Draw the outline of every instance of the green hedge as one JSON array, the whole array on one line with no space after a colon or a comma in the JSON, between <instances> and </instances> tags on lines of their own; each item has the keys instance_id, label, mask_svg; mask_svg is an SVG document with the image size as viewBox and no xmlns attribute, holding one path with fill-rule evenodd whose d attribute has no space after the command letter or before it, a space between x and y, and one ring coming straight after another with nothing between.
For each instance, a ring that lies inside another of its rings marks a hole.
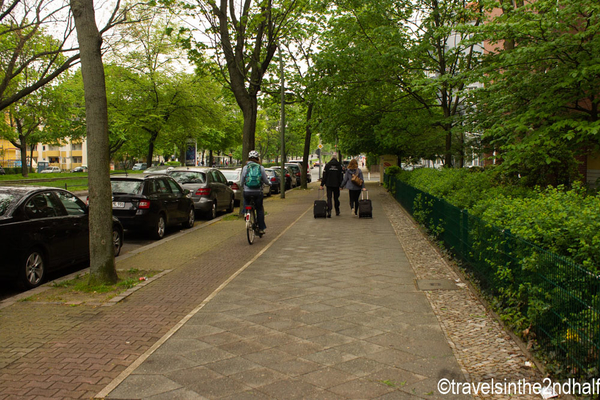
<instances>
[{"instance_id":1,"label":"green hedge","mask_svg":"<svg viewBox=\"0 0 600 400\"><path fill-rule=\"evenodd\" d=\"M455 206L461 208L493 225L510 230L512 234L537 245L551 252L567 258L595 272L600 272L600 194L588 194L581 184L575 183L572 188L559 187L555 188L535 189L507 184L496 171L472 171L468 169L419 169L409 172L396 168L388 168L387 173L394 174L402 181L420 190L445 200Z\"/></svg>"}]
</instances>

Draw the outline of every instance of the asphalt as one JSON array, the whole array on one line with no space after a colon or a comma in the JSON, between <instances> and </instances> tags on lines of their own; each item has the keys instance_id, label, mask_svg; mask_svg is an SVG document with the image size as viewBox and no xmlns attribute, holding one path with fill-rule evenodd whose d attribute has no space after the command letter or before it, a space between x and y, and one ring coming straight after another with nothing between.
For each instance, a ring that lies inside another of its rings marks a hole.
<instances>
[{"instance_id":1,"label":"asphalt","mask_svg":"<svg viewBox=\"0 0 600 400\"><path fill-rule=\"evenodd\" d=\"M366 184L373 203L373 219L359 219L350 212L347 190L341 193L341 215L326 219L313 219L312 205L318 194L315 183L307 190L292 190L285 198L266 200L268 233L251 246L247 243L243 222L226 218L203 226L118 260L118 269L140 268L161 271L159 277L127 296L110 304L69 306L45 303L17 302L0 310L0 399L60 399L83 398L128 399L235 399L258 398L291 399L350 399L459 398L438 393L437 386L441 378L462 382L467 381L438 319L405 254L401 241L377 199L389 195L373 180Z\"/></svg>"}]
</instances>

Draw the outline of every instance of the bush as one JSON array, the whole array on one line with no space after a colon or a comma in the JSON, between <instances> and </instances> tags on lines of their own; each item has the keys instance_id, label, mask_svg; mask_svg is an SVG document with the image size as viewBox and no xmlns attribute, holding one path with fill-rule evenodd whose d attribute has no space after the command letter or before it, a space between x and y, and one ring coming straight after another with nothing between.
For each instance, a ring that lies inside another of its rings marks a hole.
<instances>
[{"instance_id":1,"label":"bush","mask_svg":"<svg viewBox=\"0 0 600 400\"><path fill-rule=\"evenodd\" d=\"M446 169L441 171L433 169L418 169L411 172L402 171L397 174L398 178L409 185L432 195L443 199L455 206L467 210L472 214L502 229L509 229L512 234L554 253L567 258L593 271L600 271L600 194L587 194L585 188L576 182L571 190L561 186L556 188L538 189L531 189L516 185L505 184L501 176L495 170L471 171L467 169Z\"/></svg>"}]
</instances>

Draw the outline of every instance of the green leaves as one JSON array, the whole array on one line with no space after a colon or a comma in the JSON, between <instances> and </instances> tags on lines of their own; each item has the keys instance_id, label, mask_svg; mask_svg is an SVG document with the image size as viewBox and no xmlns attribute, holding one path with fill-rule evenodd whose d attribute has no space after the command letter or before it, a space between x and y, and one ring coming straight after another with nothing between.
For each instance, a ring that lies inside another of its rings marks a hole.
<instances>
[{"instance_id":1,"label":"green leaves","mask_svg":"<svg viewBox=\"0 0 600 400\"><path fill-rule=\"evenodd\" d=\"M503 15L489 21L476 32L476 39L505 44L488 55L479 72L485 87L476 91L472 100L479 110L473 117L473 128L486 133L483 138L498 150L504 162L500 167L526 178L532 185L566 183L578 178L575 161L585 147L598 149L598 94L600 90L600 69L597 61L600 57L600 4L592 0L563 0L558 8L555 1L539 0L517 8L506 9ZM545 180L541 176L552 177Z\"/></svg>"}]
</instances>

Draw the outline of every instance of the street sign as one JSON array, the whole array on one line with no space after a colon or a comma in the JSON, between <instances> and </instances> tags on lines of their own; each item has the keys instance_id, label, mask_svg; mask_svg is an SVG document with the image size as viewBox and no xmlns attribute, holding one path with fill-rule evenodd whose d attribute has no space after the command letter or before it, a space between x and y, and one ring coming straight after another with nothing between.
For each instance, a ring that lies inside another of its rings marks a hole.
<instances>
[{"instance_id":1,"label":"street sign","mask_svg":"<svg viewBox=\"0 0 600 400\"><path fill-rule=\"evenodd\" d=\"M320 143L318 146L319 149L322 149L323 147L322 143L321 145Z\"/></svg>"}]
</instances>

